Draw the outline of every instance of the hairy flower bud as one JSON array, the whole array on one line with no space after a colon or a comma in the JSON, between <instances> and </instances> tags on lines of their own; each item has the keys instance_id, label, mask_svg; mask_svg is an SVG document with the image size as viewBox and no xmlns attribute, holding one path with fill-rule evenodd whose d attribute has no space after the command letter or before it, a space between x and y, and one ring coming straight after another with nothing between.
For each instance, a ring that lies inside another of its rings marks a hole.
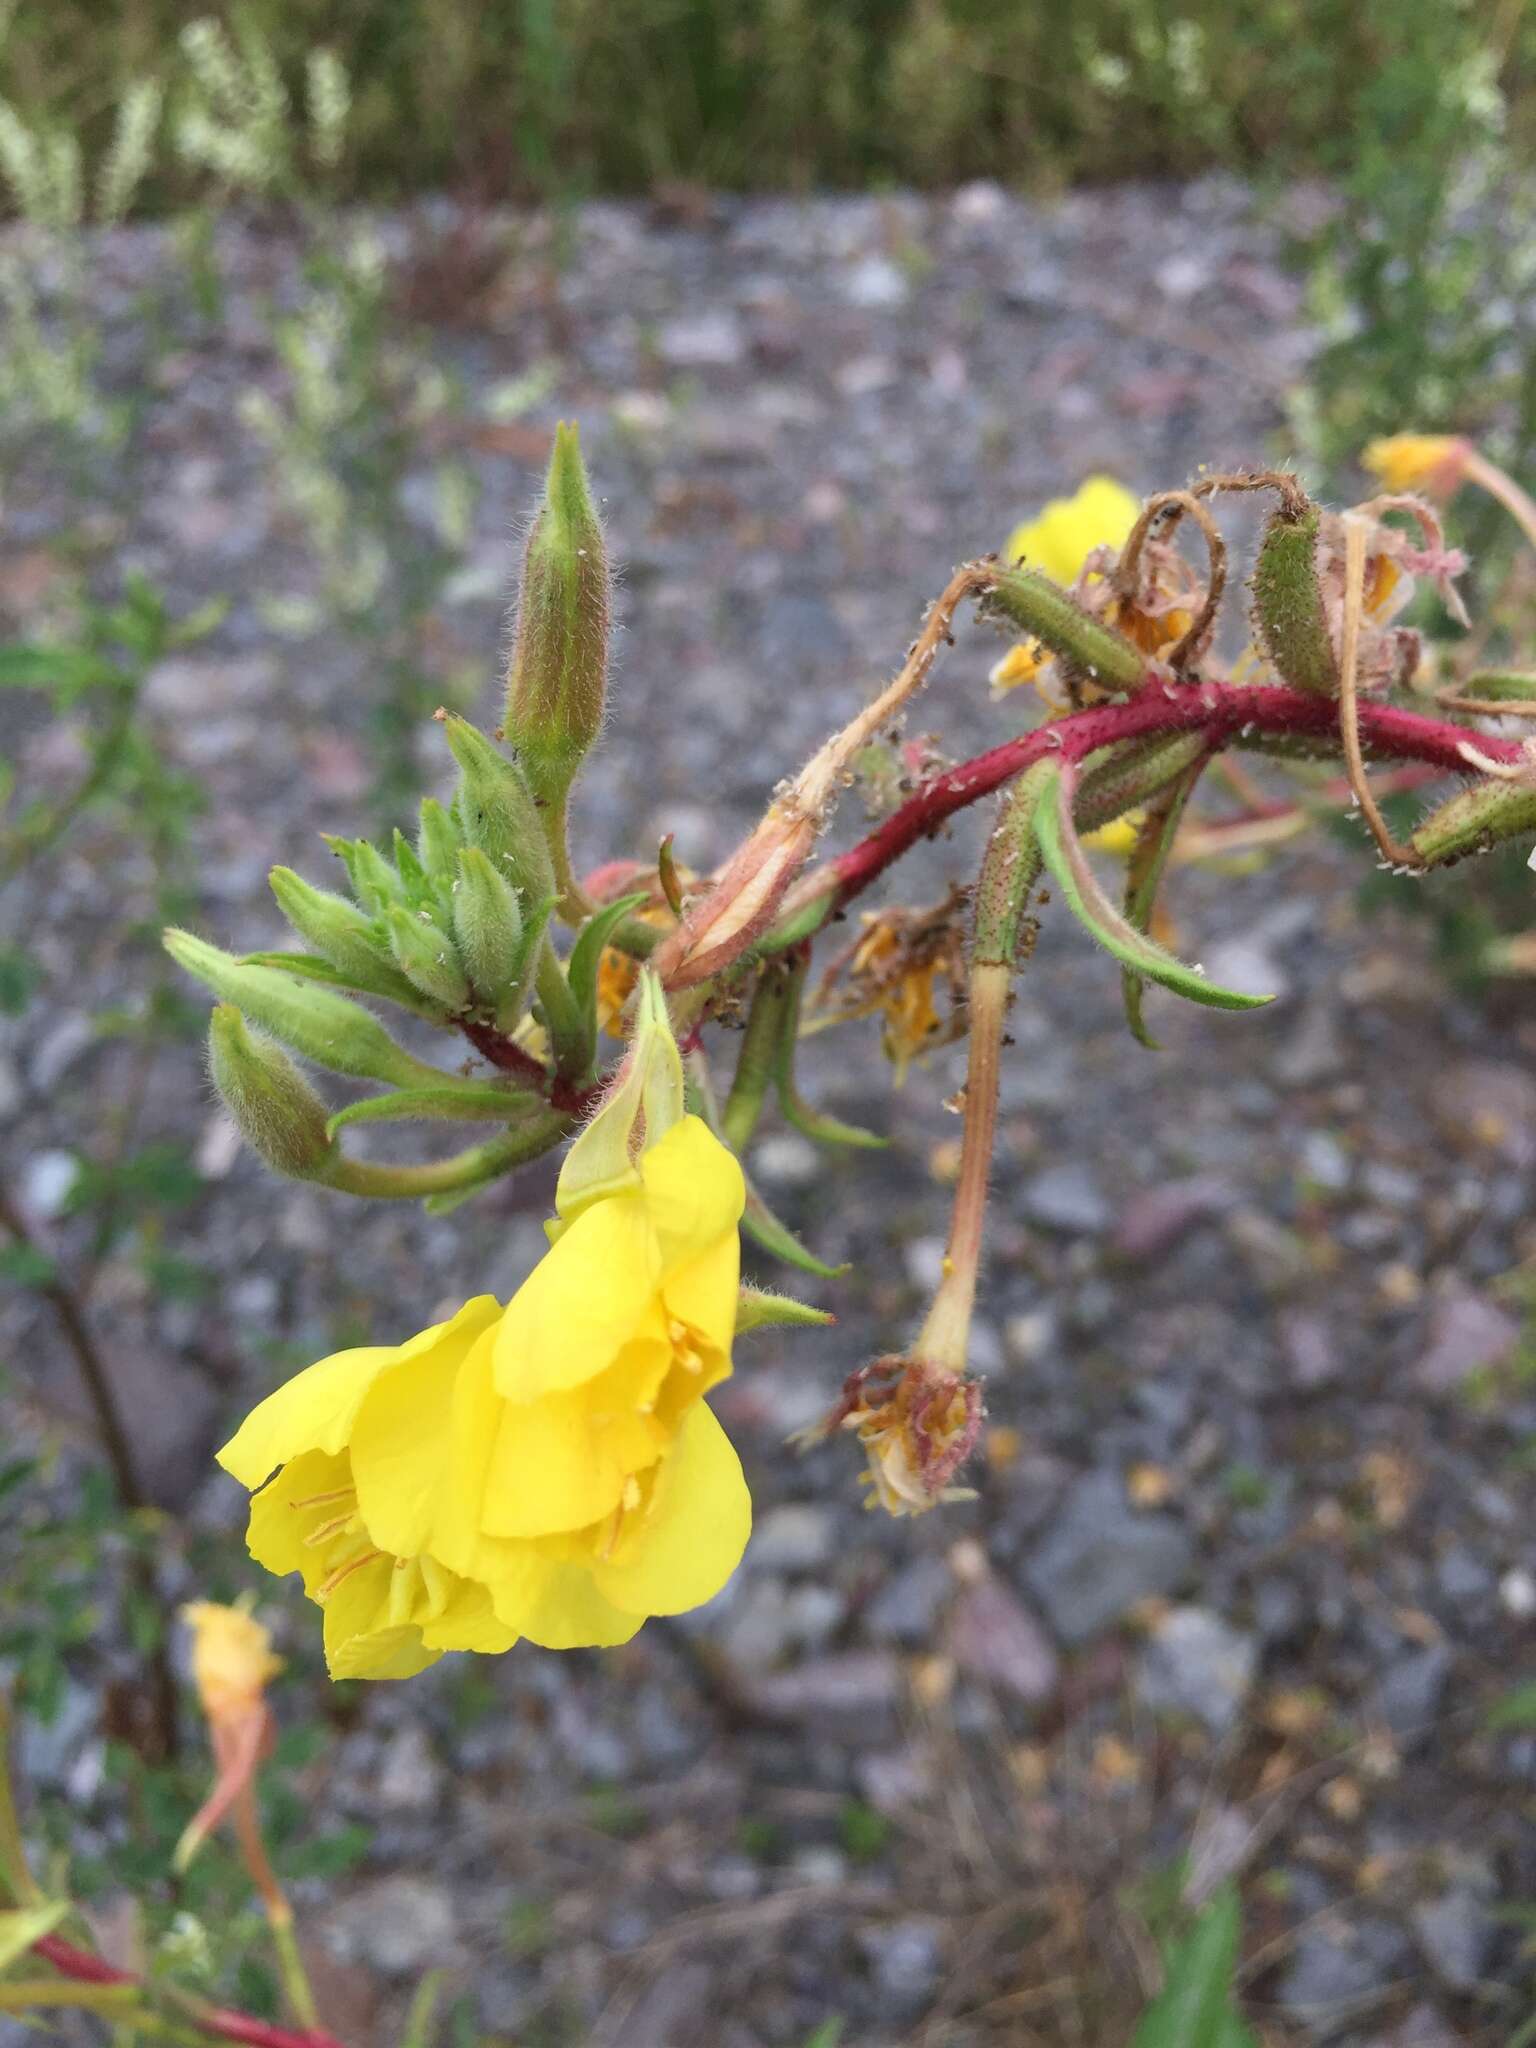
<instances>
[{"instance_id":1,"label":"hairy flower bud","mask_svg":"<svg viewBox=\"0 0 1536 2048\"><path fill-rule=\"evenodd\" d=\"M542 501L536 515L526 551L508 679L504 729L540 802L559 809L581 760L599 732L603 716L610 622L610 580L600 520L593 502L574 424L559 424Z\"/></svg>"},{"instance_id":2,"label":"hairy flower bud","mask_svg":"<svg viewBox=\"0 0 1536 2048\"><path fill-rule=\"evenodd\" d=\"M305 1057L339 1072L409 1088L441 1084L441 1071L413 1057L393 1041L374 1015L346 997L301 981L277 968L244 962L185 931L173 928L163 936L166 949L180 966Z\"/></svg>"},{"instance_id":3,"label":"hairy flower bud","mask_svg":"<svg viewBox=\"0 0 1536 2048\"><path fill-rule=\"evenodd\" d=\"M1496 843L1536 829L1536 790L1513 781L1483 781L1463 790L1429 813L1412 833L1407 844L1416 858L1428 864L1444 865L1468 855L1489 852Z\"/></svg>"},{"instance_id":4,"label":"hairy flower bud","mask_svg":"<svg viewBox=\"0 0 1536 2048\"><path fill-rule=\"evenodd\" d=\"M508 759L485 734L464 719L451 716L444 721L447 741L462 774L455 802L464 842L481 850L494 866L532 904L544 903L556 893L554 866L537 801L518 764Z\"/></svg>"},{"instance_id":5,"label":"hairy flower bud","mask_svg":"<svg viewBox=\"0 0 1536 2048\"><path fill-rule=\"evenodd\" d=\"M517 891L478 848L468 847L459 850L457 881L453 897L453 927L463 963L476 995L494 1011L498 1021L515 1021L523 1006L525 974L531 951L531 934L523 917Z\"/></svg>"},{"instance_id":6,"label":"hairy flower bud","mask_svg":"<svg viewBox=\"0 0 1536 2048\"><path fill-rule=\"evenodd\" d=\"M270 871L269 882L276 902L295 931L344 974L356 981L371 984L390 976L370 917L338 894L311 886L292 869L279 865Z\"/></svg>"},{"instance_id":7,"label":"hairy flower bud","mask_svg":"<svg viewBox=\"0 0 1536 2048\"><path fill-rule=\"evenodd\" d=\"M246 1142L274 1170L301 1179L323 1178L332 1154L324 1103L289 1056L270 1039L250 1031L233 1003L221 1003L211 1012L209 1034L210 1072L220 1095Z\"/></svg>"},{"instance_id":8,"label":"hairy flower bud","mask_svg":"<svg viewBox=\"0 0 1536 2048\"><path fill-rule=\"evenodd\" d=\"M1268 520L1252 580L1255 626L1262 646L1282 678L1294 688L1329 697L1338 693L1339 675L1318 573L1317 550L1321 515L1318 506L1308 503L1299 516L1285 503Z\"/></svg>"},{"instance_id":9,"label":"hairy flower bud","mask_svg":"<svg viewBox=\"0 0 1536 2048\"><path fill-rule=\"evenodd\" d=\"M415 851L423 869L431 879L451 881L455 875L457 855L462 842L448 810L432 796L421 801Z\"/></svg>"},{"instance_id":10,"label":"hairy flower bud","mask_svg":"<svg viewBox=\"0 0 1536 2048\"><path fill-rule=\"evenodd\" d=\"M414 912L394 905L386 912L386 923L392 955L402 974L421 992L454 1013L469 1008L471 998L470 986L454 943L427 911Z\"/></svg>"}]
</instances>

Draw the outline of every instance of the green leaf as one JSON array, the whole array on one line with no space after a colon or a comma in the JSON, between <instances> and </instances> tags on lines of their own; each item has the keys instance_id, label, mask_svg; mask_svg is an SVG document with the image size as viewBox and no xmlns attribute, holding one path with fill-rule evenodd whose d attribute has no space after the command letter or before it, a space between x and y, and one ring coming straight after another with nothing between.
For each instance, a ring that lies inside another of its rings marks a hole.
<instances>
[{"instance_id":1,"label":"green leaf","mask_svg":"<svg viewBox=\"0 0 1536 2048\"><path fill-rule=\"evenodd\" d=\"M747 1286L740 1288L734 1334L738 1338L762 1328L778 1326L827 1326L837 1321L834 1315L791 1297Z\"/></svg>"},{"instance_id":2,"label":"green leaf","mask_svg":"<svg viewBox=\"0 0 1536 2048\"><path fill-rule=\"evenodd\" d=\"M0 1971L4 1970L29 1951L36 1942L52 1932L71 1909L68 1900L50 1902L39 1906L0 1911Z\"/></svg>"},{"instance_id":3,"label":"green leaf","mask_svg":"<svg viewBox=\"0 0 1536 2048\"><path fill-rule=\"evenodd\" d=\"M1154 914L1162 877L1190 796L1205 766L1203 757L1194 762L1168 791L1148 810L1128 863L1125 912L1127 920L1139 933L1147 934ZM1126 1019L1133 1036L1150 1051L1160 1048L1146 1027L1143 1014L1145 978L1133 969L1125 968L1122 979Z\"/></svg>"},{"instance_id":4,"label":"green leaf","mask_svg":"<svg viewBox=\"0 0 1536 2048\"><path fill-rule=\"evenodd\" d=\"M1071 818L1071 777L1058 774L1043 788L1035 816L1035 827L1042 855L1074 914L1096 940L1124 966L1202 1005L1231 1010L1245 1010L1264 1006L1274 999L1222 988L1183 963L1130 924L1106 896L1091 867Z\"/></svg>"},{"instance_id":5,"label":"green leaf","mask_svg":"<svg viewBox=\"0 0 1536 2048\"><path fill-rule=\"evenodd\" d=\"M618 898L595 913L583 926L573 946L566 968L569 984L584 1019L589 1021L595 1045L597 987L601 955L613 934L625 919L649 902L649 892L641 891Z\"/></svg>"},{"instance_id":6,"label":"green leaf","mask_svg":"<svg viewBox=\"0 0 1536 2048\"><path fill-rule=\"evenodd\" d=\"M93 687L123 682L122 672L105 657L83 649L26 644L0 648L0 687L58 690L68 701Z\"/></svg>"},{"instance_id":7,"label":"green leaf","mask_svg":"<svg viewBox=\"0 0 1536 2048\"><path fill-rule=\"evenodd\" d=\"M814 1109L799 1092L795 1072L795 1059L799 1036L799 1023L806 967L804 961L794 968L790 1009L778 1044L775 1083L780 1110L788 1123L813 1141L871 1149L883 1149L889 1145L890 1139Z\"/></svg>"},{"instance_id":8,"label":"green leaf","mask_svg":"<svg viewBox=\"0 0 1536 2048\"><path fill-rule=\"evenodd\" d=\"M1501 1732L1536 1729L1536 1681L1531 1681L1514 1687L1493 1704L1485 1716L1484 1726L1491 1732Z\"/></svg>"},{"instance_id":9,"label":"green leaf","mask_svg":"<svg viewBox=\"0 0 1536 2048\"><path fill-rule=\"evenodd\" d=\"M25 1011L42 980L42 969L30 954L18 946L0 946L0 1013L17 1016Z\"/></svg>"},{"instance_id":10,"label":"green leaf","mask_svg":"<svg viewBox=\"0 0 1536 2048\"><path fill-rule=\"evenodd\" d=\"M50 1284L56 1276L56 1262L47 1254L29 1244L9 1243L0 1247L0 1277L18 1287L40 1289Z\"/></svg>"},{"instance_id":11,"label":"green leaf","mask_svg":"<svg viewBox=\"0 0 1536 2048\"><path fill-rule=\"evenodd\" d=\"M1255 2038L1234 2008L1232 1983L1241 1926L1241 1912L1236 1888L1227 1884L1201 1910L1192 1929L1168 1954L1163 1991L1144 2013L1132 2040L1131 2048L1256 2048Z\"/></svg>"},{"instance_id":12,"label":"green leaf","mask_svg":"<svg viewBox=\"0 0 1536 2048\"><path fill-rule=\"evenodd\" d=\"M400 2048L430 2048L432 2029L444 1973L440 1970L432 1970L423 1977L413 1995Z\"/></svg>"},{"instance_id":13,"label":"green leaf","mask_svg":"<svg viewBox=\"0 0 1536 2048\"><path fill-rule=\"evenodd\" d=\"M492 1083L446 1082L439 1087L404 1090L384 1095L368 1097L344 1107L329 1118L325 1130L332 1139L349 1124L395 1120L444 1120L470 1122L510 1122L524 1110L536 1106L536 1098L529 1092Z\"/></svg>"}]
</instances>

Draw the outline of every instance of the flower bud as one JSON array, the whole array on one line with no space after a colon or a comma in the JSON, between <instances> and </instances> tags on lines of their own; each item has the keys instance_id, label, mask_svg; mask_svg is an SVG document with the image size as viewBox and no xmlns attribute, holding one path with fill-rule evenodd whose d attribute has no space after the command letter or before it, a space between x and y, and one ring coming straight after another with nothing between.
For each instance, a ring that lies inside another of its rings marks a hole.
<instances>
[{"instance_id":1,"label":"flower bud","mask_svg":"<svg viewBox=\"0 0 1536 2048\"><path fill-rule=\"evenodd\" d=\"M427 797L421 801L416 846L417 856L426 874L433 879L451 882L455 875L457 854L461 843L458 832L447 810L435 798Z\"/></svg>"},{"instance_id":2,"label":"flower bud","mask_svg":"<svg viewBox=\"0 0 1536 2048\"><path fill-rule=\"evenodd\" d=\"M1255 627L1262 646L1282 678L1294 688L1329 697L1338 694L1339 676L1318 573L1317 547L1321 514L1316 504L1308 503L1298 516L1286 502L1268 520L1252 580Z\"/></svg>"},{"instance_id":3,"label":"flower bud","mask_svg":"<svg viewBox=\"0 0 1536 2048\"><path fill-rule=\"evenodd\" d=\"M466 720L450 715L445 722L446 737L462 775L455 801L464 842L483 851L496 870L531 903L541 903L556 895L554 866L537 802L518 764L507 759L487 736Z\"/></svg>"},{"instance_id":4,"label":"flower bud","mask_svg":"<svg viewBox=\"0 0 1536 2048\"><path fill-rule=\"evenodd\" d=\"M571 1146L559 1176L556 1205L564 1224L592 1202L638 1183L633 1160L641 1149L657 1143L685 1114L683 1066L659 979L649 968L641 969L633 1030L628 1053L605 1099Z\"/></svg>"},{"instance_id":5,"label":"flower bud","mask_svg":"<svg viewBox=\"0 0 1536 2048\"><path fill-rule=\"evenodd\" d=\"M531 948L516 890L478 848L466 847L458 851L458 878L453 897L453 927L463 963L476 996L493 1011L498 1021L515 1021L523 1006L523 982Z\"/></svg>"},{"instance_id":6,"label":"flower bud","mask_svg":"<svg viewBox=\"0 0 1536 2048\"><path fill-rule=\"evenodd\" d=\"M1536 789L1503 780L1481 782L1463 790L1428 814L1411 834L1408 844L1414 856L1427 864L1443 865L1472 854L1489 852L1495 844L1536 828Z\"/></svg>"},{"instance_id":7,"label":"flower bud","mask_svg":"<svg viewBox=\"0 0 1536 2048\"><path fill-rule=\"evenodd\" d=\"M185 931L173 928L163 936L166 949L181 967L305 1057L339 1072L405 1087L437 1086L443 1078L439 1070L411 1056L394 1042L373 1014L345 997L298 980L276 968L244 962Z\"/></svg>"},{"instance_id":8,"label":"flower bud","mask_svg":"<svg viewBox=\"0 0 1536 2048\"><path fill-rule=\"evenodd\" d=\"M601 524L591 496L575 424L558 425L544 493L527 545L508 680L504 727L540 803L560 807L581 760L599 732L603 717L610 622L610 582Z\"/></svg>"},{"instance_id":9,"label":"flower bud","mask_svg":"<svg viewBox=\"0 0 1536 2048\"><path fill-rule=\"evenodd\" d=\"M296 932L344 974L356 981L372 984L389 974L371 918L338 894L313 887L292 870L279 865L270 871L269 883L280 909Z\"/></svg>"},{"instance_id":10,"label":"flower bud","mask_svg":"<svg viewBox=\"0 0 1536 2048\"><path fill-rule=\"evenodd\" d=\"M407 900L404 886L396 871L371 843L365 840L350 841L331 835L324 835L327 844L347 868L349 882L358 901L370 915L379 912L389 904Z\"/></svg>"},{"instance_id":11,"label":"flower bud","mask_svg":"<svg viewBox=\"0 0 1536 2048\"><path fill-rule=\"evenodd\" d=\"M239 1010L230 1002L217 1005L210 1016L209 1045L210 1072L219 1093L246 1142L272 1169L299 1179L323 1178L332 1154L325 1105L292 1060L271 1040L249 1031Z\"/></svg>"},{"instance_id":12,"label":"flower bud","mask_svg":"<svg viewBox=\"0 0 1536 2048\"><path fill-rule=\"evenodd\" d=\"M414 987L451 1012L463 1011L471 1005L471 990L455 945L427 911L411 911L399 906L390 906L385 919L391 951L397 966Z\"/></svg>"},{"instance_id":13,"label":"flower bud","mask_svg":"<svg viewBox=\"0 0 1536 2048\"><path fill-rule=\"evenodd\" d=\"M1016 568L1000 573L982 605L987 616L1001 616L1047 646L1076 673L1111 690L1136 688L1145 670L1145 658L1126 638L1092 615L1068 593L1036 571Z\"/></svg>"}]
</instances>

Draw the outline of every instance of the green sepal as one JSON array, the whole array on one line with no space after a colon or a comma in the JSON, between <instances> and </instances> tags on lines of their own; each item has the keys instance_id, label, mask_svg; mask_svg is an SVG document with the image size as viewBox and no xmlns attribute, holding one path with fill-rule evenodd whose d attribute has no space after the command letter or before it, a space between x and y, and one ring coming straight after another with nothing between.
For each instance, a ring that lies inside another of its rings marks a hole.
<instances>
[{"instance_id":1,"label":"green sepal","mask_svg":"<svg viewBox=\"0 0 1536 2048\"><path fill-rule=\"evenodd\" d=\"M1185 769L1181 778L1148 809L1127 865L1125 912L1127 922L1144 935L1149 933L1161 882L1189 798L1203 770L1206 756L1203 751ZM1160 1050L1159 1043L1151 1036L1144 1019L1145 976L1128 966L1122 974L1123 1001L1128 1026L1136 1040L1149 1050Z\"/></svg>"},{"instance_id":2,"label":"green sepal","mask_svg":"<svg viewBox=\"0 0 1536 2048\"><path fill-rule=\"evenodd\" d=\"M300 1054L335 1071L405 1087L434 1086L443 1080L440 1071L403 1050L369 1011L343 997L267 966L246 964L188 932L172 928L163 936L166 949L180 966Z\"/></svg>"},{"instance_id":3,"label":"green sepal","mask_svg":"<svg viewBox=\"0 0 1536 2048\"><path fill-rule=\"evenodd\" d=\"M431 879L415 848L397 826L393 833L393 846L394 866L401 880L408 902L419 907L430 907L436 903L436 894Z\"/></svg>"},{"instance_id":4,"label":"green sepal","mask_svg":"<svg viewBox=\"0 0 1536 2048\"><path fill-rule=\"evenodd\" d=\"M628 916L650 900L648 891L639 891L623 896L604 906L585 922L573 945L566 967L567 980L582 1016L589 1024L595 1050L597 992L601 955L614 933Z\"/></svg>"},{"instance_id":5,"label":"green sepal","mask_svg":"<svg viewBox=\"0 0 1536 2048\"><path fill-rule=\"evenodd\" d=\"M528 1091L499 1087L493 1083L464 1082L368 1097L343 1107L329 1118L324 1129L331 1139L350 1124L403 1120L439 1120L465 1122L508 1122L538 1102Z\"/></svg>"},{"instance_id":6,"label":"green sepal","mask_svg":"<svg viewBox=\"0 0 1536 2048\"><path fill-rule=\"evenodd\" d=\"M1186 965L1132 925L1106 896L1087 858L1072 821L1070 781L1058 770L1042 790L1035 811L1035 831L1041 854L1073 912L1093 937L1126 967L1204 1006L1243 1011L1267 1005L1273 998L1224 989Z\"/></svg>"},{"instance_id":7,"label":"green sepal","mask_svg":"<svg viewBox=\"0 0 1536 2048\"><path fill-rule=\"evenodd\" d=\"M406 893L397 873L378 850L367 840L349 840L328 834L322 836L330 849L343 863L347 871L349 883L359 904L371 914L380 914L392 904L406 902Z\"/></svg>"},{"instance_id":8,"label":"green sepal","mask_svg":"<svg viewBox=\"0 0 1536 2048\"><path fill-rule=\"evenodd\" d=\"M462 773L454 803L464 841L483 850L496 868L533 903L558 894L554 866L541 813L521 768L468 720L450 715L443 725L447 742Z\"/></svg>"},{"instance_id":9,"label":"green sepal","mask_svg":"<svg viewBox=\"0 0 1536 2048\"><path fill-rule=\"evenodd\" d=\"M1536 700L1536 673L1513 671L1474 672L1457 682L1456 696L1496 701L1525 702Z\"/></svg>"},{"instance_id":10,"label":"green sepal","mask_svg":"<svg viewBox=\"0 0 1536 2048\"><path fill-rule=\"evenodd\" d=\"M1127 810L1149 802L1208 752L1208 741L1202 733L1150 735L1097 750L1083 762L1072 808L1079 833L1095 830L1114 821Z\"/></svg>"},{"instance_id":11,"label":"green sepal","mask_svg":"<svg viewBox=\"0 0 1536 2048\"><path fill-rule=\"evenodd\" d=\"M341 895L313 886L288 867L278 866L269 871L269 883L275 900L292 928L341 972L351 986L414 1006L419 997L410 983L390 964L387 945L373 918Z\"/></svg>"},{"instance_id":12,"label":"green sepal","mask_svg":"<svg viewBox=\"0 0 1536 2048\"><path fill-rule=\"evenodd\" d=\"M439 1025L443 1022L441 1006L425 998L389 966L381 962L378 981L364 981L347 975L331 961L321 956L270 950L240 956L241 964L277 968L302 980L314 981L325 986L385 998L416 1015Z\"/></svg>"},{"instance_id":13,"label":"green sepal","mask_svg":"<svg viewBox=\"0 0 1536 2048\"><path fill-rule=\"evenodd\" d=\"M458 851L462 842L449 811L435 798L428 796L420 803L416 850L422 869L435 881L450 887L455 875Z\"/></svg>"},{"instance_id":14,"label":"green sepal","mask_svg":"<svg viewBox=\"0 0 1536 2048\"><path fill-rule=\"evenodd\" d=\"M765 1290L745 1286L740 1289L734 1335L739 1338L764 1328L780 1326L825 1326L835 1323L836 1318L831 1312L819 1309L792 1297Z\"/></svg>"},{"instance_id":15,"label":"green sepal","mask_svg":"<svg viewBox=\"0 0 1536 2048\"><path fill-rule=\"evenodd\" d=\"M452 894L452 925L464 966L474 992L504 1031L512 1029L524 1011L532 953L548 913L546 908L530 936L516 888L479 848L460 847L456 859L457 872Z\"/></svg>"},{"instance_id":16,"label":"green sepal","mask_svg":"<svg viewBox=\"0 0 1536 2048\"><path fill-rule=\"evenodd\" d=\"M1506 782L1489 780L1467 787L1429 813L1413 831L1407 844L1415 856L1427 864L1448 864L1467 856L1489 852L1498 843L1536 830L1536 791Z\"/></svg>"}]
</instances>

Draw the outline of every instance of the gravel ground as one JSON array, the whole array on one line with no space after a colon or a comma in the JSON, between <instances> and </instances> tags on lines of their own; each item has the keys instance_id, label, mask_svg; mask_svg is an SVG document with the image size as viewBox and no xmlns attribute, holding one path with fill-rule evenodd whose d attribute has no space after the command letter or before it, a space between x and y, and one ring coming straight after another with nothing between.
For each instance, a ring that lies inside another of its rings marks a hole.
<instances>
[{"instance_id":1,"label":"gravel ground","mask_svg":"<svg viewBox=\"0 0 1536 2048\"><path fill-rule=\"evenodd\" d=\"M900 1345L937 1274L960 1048L935 1056L891 1102L867 1025L812 1042L807 1092L837 1114L895 1128L890 1152L823 1158L771 1125L757 1159L770 1199L848 1278L805 1288L839 1315L829 1333L754 1339L718 1405L746 1459L759 1517L745 1566L713 1606L615 1652L450 1665L350 1703L332 1766L309 1785L319 1817L366 1821L373 1841L361 1873L312 1900L337 2026L360 2041L423 1965L448 1963L495 2041L617 2048L779 2048L841 2014L844 2047L1116 2042L1150 1977L1136 1887L1191 1844L1200 1877L1244 1876L1254 2011L1275 2040L1412 2048L1506 2040L1531 2008L1509 1904L1536 1896L1536 1736L1489 1731L1486 1709L1532 1661L1536 1571L1529 1506L1536 1415L1518 1315L1492 1283L1536 1249L1527 1215L1536 1141L1536 1023L1447 996L1410 921L1355 906L1367 852L1321 843L1244 876L1180 875L1174 903L1187 948L1216 979L1280 991L1272 1009L1240 1019L1166 1005L1155 1058L1125 1035L1113 965L1053 918L1025 982L1006 1076L993 1243L974 1363L987 1374L990 1432L974 1502L900 1526L861 1515L846 1447L798 1458L784 1447L857 1363ZM676 835L680 857L707 868L775 782L890 669L952 564L1093 467L1148 488L1263 454L1305 347L1294 292L1235 188L1206 184L1080 194L1044 211L981 187L948 198L584 208L558 288L531 259L510 264L434 342L475 393L554 360L550 394L515 430L465 440L483 488L469 555L437 622L443 663L492 665L512 534L556 415L577 415L625 573L612 728L586 780L578 831L590 862ZM162 666L150 693L170 747L214 793L196 832L201 929L222 942L279 943L264 872L277 859L326 880L317 832L365 830L374 677L355 642L274 638L260 599L304 592L310 566L233 414L238 391L275 376L242 301L285 275L281 241L230 232L226 336L165 363L125 548L180 601L235 593L216 638ZM274 1371L363 1331L388 1340L473 1291L510 1289L539 1247L549 1181L536 1172L442 1221L277 1184L231 1144L186 1052L142 1082L140 1136L191 1139L209 1185L174 1247L221 1277L208 1298L157 1303L128 1259L105 1268L94 1300L159 1490L215 1527L239 1512L207 1449ZM41 1224L128 1072L86 1020L122 987L118 932L144 910L142 875L88 833L56 864L47 956L57 996L4 1046L5 1160ZM996 646L967 633L916 717L967 753L1008 729L983 682ZM63 486L45 474L15 479L0 599L25 627ZM78 1406L47 1319L15 1297L0 1330L35 1391L8 1426ZM122 362L134 362L133 292L161 245L139 230L102 247L98 286ZM81 1797L95 1671L68 1734L30 1746L37 1795ZM977 835L968 825L916 862L914 900L968 874ZM23 734L24 777L68 767L58 730ZM290 1643L310 1620L287 1596L272 1600ZM415 296L428 313L442 275L418 263ZM423 773L446 780L430 726Z\"/></svg>"}]
</instances>

